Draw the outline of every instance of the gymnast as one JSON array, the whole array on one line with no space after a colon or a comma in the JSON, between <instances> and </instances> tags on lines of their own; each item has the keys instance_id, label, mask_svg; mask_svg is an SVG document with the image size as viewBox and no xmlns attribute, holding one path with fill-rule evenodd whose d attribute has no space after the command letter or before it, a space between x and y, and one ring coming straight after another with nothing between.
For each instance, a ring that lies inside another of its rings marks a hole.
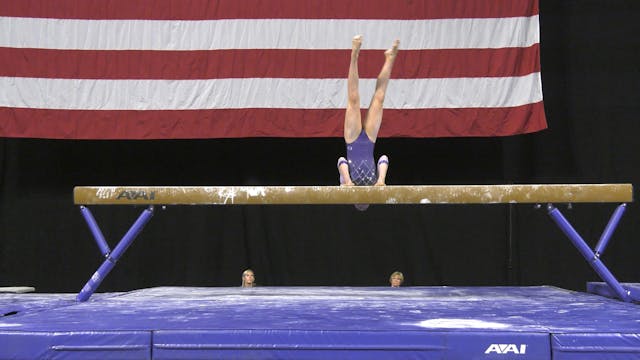
<instances>
[{"instance_id":1,"label":"gymnast","mask_svg":"<svg viewBox=\"0 0 640 360\"><path fill-rule=\"evenodd\" d=\"M347 104L344 125L344 136L347 158L339 157L337 166L340 176L340 182L341 186L366 185L384 186L389 162L387 155L382 155L377 162L377 167L374 161L373 150L382 121L383 103L392 68L398 52L399 40L394 41L391 48L384 52L385 61L377 78L375 91L364 121L361 118L359 88L358 58L363 36L357 35L352 40L352 47L347 86ZM362 210L366 209L366 205L358 204L357 209Z\"/></svg>"},{"instance_id":2,"label":"gymnast","mask_svg":"<svg viewBox=\"0 0 640 360\"><path fill-rule=\"evenodd\" d=\"M241 287L255 287L255 275L252 269L246 269L242 274L242 283Z\"/></svg>"},{"instance_id":3,"label":"gymnast","mask_svg":"<svg viewBox=\"0 0 640 360\"><path fill-rule=\"evenodd\" d=\"M377 79L375 91L364 121L361 120L359 88L358 59L360 48L362 44L362 35L357 35L352 40L352 49L348 76L347 93L348 100L345 114L344 131L344 139L346 144L347 158L342 157L338 158L338 167L341 185L347 186L360 185L375 185L380 186L384 185L389 162L387 155L381 155L375 167L373 157L373 151L378 132L382 123L383 103L392 68L398 51L399 41L395 40L391 48L385 51L385 61Z\"/></svg>"}]
</instances>

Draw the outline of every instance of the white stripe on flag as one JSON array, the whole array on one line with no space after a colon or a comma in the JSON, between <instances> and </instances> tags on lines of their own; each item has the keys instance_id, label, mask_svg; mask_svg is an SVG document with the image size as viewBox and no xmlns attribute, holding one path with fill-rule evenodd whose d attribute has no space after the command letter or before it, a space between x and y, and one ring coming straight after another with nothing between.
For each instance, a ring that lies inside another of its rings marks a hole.
<instances>
[{"instance_id":1,"label":"white stripe on flag","mask_svg":"<svg viewBox=\"0 0 640 360\"><path fill-rule=\"evenodd\" d=\"M529 17L474 19L398 20L346 20L326 19L320 20L298 19L244 19L189 21L167 20L88 20L0 17L0 47L94 50L205 50L228 49L341 49L350 48L350 37L358 33L365 36L364 49L387 49L395 38L402 40L401 48L406 50L417 49L501 48L510 47L527 47L539 42L538 15Z\"/></svg>"},{"instance_id":2,"label":"white stripe on flag","mask_svg":"<svg viewBox=\"0 0 640 360\"><path fill-rule=\"evenodd\" d=\"M95 80L0 77L0 106L22 108L92 110L177 110L251 108L330 109L346 107L346 79L299 79L265 78L198 80ZM540 74L534 73L523 77L483 78L403 79L394 79L390 81L384 108L394 109L461 108L510 107L539 102L542 98ZM375 86L375 79L360 79L362 107L367 107Z\"/></svg>"}]
</instances>

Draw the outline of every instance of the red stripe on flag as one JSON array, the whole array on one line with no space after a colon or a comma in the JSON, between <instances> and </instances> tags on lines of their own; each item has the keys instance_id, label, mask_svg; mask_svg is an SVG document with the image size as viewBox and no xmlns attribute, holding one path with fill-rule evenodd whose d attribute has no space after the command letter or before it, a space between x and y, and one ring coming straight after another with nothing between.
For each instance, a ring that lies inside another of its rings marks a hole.
<instances>
[{"instance_id":1,"label":"red stripe on flag","mask_svg":"<svg viewBox=\"0 0 640 360\"><path fill-rule=\"evenodd\" d=\"M249 133L253 137L342 137L344 110L338 109L309 110L305 109L232 109L181 111L101 111L26 109L0 107L0 136L39 138L78 139L146 139L231 138L246 137ZM428 137L475 136L502 136L540 131L546 128L543 103L539 102L518 107L504 108L386 110L380 133L380 137Z\"/></svg>"},{"instance_id":2,"label":"red stripe on flag","mask_svg":"<svg viewBox=\"0 0 640 360\"><path fill-rule=\"evenodd\" d=\"M97 51L0 48L0 76L78 79L204 79L227 78L347 78L350 50L270 50L176 51ZM539 44L526 48L428 50L404 50L399 53L393 72L393 78L411 79L416 78L499 77L521 76L540 71L539 58ZM361 50L359 70L361 78L376 78L384 59L382 52L378 50Z\"/></svg>"},{"instance_id":3,"label":"red stripe on flag","mask_svg":"<svg viewBox=\"0 0 640 360\"><path fill-rule=\"evenodd\" d=\"M538 0L465 0L461 1L441 0L414 1L410 0L352 0L348 1L340 0L307 1L293 0L248 1L226 0L215 1L205 0L88 0L19 0L13 1L5 0L0 8L0 16L81 19L143 19L166 20L242 19L288 18L311 19L423 19L516 17L538 15Z\"/></svg>"}]
</instances>

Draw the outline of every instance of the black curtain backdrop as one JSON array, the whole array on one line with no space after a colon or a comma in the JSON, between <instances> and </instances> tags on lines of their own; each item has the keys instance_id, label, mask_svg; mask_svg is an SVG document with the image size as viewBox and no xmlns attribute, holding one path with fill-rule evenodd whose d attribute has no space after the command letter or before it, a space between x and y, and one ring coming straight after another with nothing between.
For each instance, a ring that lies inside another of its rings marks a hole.
<instances>
[{"instance_id":1,"label":"black curtain backdrop","mask_svg":"<svg viewBox=\"0 0 640 360\"><path fill-rule=\"evenodd\" d=\"M350 206L179 206L156 210L156 214L100 287L98 291L120 291L153 286L238 286L243 269L254 268L259 285L385 286L392 270L403 271L406 285L551 285L583 291L587 281L597 281L598 277L542 209L529 205L410 206L373 206L361 213ZM639 155L637 147L640 82L639 2L635 0L540 0L542 78L549 129L539 133L501 138L379 139L375 152L390 155L389 184L603 183L620 182L640 183ZM29 139L0 139L0 286L31 285L41 292L78 292L103 259L77 207L72 204L72 188L76 185L336 185L336 159L345 152L342 138L294 139L249 138L232 139L151 141L72 141ZM637 203L631 203L602 259L622 282L640 282ZM576 204L570 209L559 207L589 243L594 246L616 204ZM97 205L91 208L112 248L144 208Z\"/></svg>"}]
</instances>

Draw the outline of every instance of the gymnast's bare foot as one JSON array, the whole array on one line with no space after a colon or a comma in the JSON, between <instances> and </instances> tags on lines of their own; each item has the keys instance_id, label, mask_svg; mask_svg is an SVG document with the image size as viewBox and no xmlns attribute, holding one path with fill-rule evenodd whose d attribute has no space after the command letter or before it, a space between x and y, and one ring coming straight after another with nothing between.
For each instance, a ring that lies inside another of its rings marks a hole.
<instances>
[{"instance_id":1,"label":"gymnast's bare foot","mask_svg":"<svg viewBox=\"0 0 640 360\"><path fill-rule=\"evenodd\" d=\"M362 35L357 35L353 37L352 42L352 55L358 55L362 44Z\"/></svg>"},{"instance_id":2,"label":"gymnast's bare foot","mask_svg":"<svg viewBox=\"0 0 640 360\"><path fill-rule=\"evenodd\" d=\"M385 182L377 182L373 185L376 186L386 186Z\"/></svg>"},{"instance_id":3,"label":"gymnast's bare foot","mask_svg":"<svg viewBox=\"0 0 640 360\"><path fill-rule=\"evenodd\" d=\"M352 182L350 182L346 183L340 184L340 186L352 186L356 185Z\"/></svg>"},{"instance_id":4,"label":"gymnast's bare foot","mask_svg":"<svg viewBox=\"0 0 640 360\"><path fill-rule=\"evenodd\" d=\"M399 46L400 41L396 39L393 43L391 48L385 51L385 53L384 53L387 60L391 60L392 61L394 60L398 52Z\"/></svg>"}]
</instances>

